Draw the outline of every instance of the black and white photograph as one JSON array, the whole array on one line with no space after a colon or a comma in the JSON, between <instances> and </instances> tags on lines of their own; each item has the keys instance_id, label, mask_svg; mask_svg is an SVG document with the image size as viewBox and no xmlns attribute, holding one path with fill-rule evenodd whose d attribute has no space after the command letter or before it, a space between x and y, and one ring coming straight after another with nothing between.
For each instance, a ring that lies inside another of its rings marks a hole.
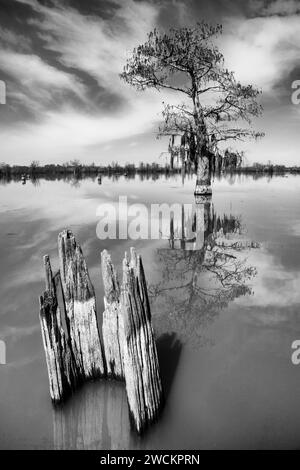
<instances>
[{"instance_id":1,"label":"black and white photograph","mask_svg":"<svg viewBox=\"0 0 300 470\"><path fill-rule=\"evenodd\" d=\"M133 467L143 464L200 465L206 450L300 450L300 0L0 0L0 451L28 451L35 455L70 455L69 465L83 454L82 465L103 464Z\"/></svg>"}]
</instances>

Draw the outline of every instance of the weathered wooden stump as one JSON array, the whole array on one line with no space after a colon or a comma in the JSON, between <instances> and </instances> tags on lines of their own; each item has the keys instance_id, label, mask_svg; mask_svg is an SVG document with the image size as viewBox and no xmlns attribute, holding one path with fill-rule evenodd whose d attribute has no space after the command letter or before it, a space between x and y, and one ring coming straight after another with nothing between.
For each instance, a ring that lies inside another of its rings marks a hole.
<instances>
[{"instance_id":1,"label":"weathered wooden stump","mask_svg":"<svg viewBox=\"0 0 300 470\"><path fill-rule=\"evenodd\" d=\"M65 230L58 235L58 244L61 278L66 311L67 326L71 342L71 346L79 375L84 379L94 379L105 375L105 362L103 356L98 327L96 313L96 302L94 288L91 282L85 260L80 247L77 243L74 236L71 231Z\"/></svg>"},{"instance_id":2,"label":"weathered wooden stump","mask_svg":"<svg viewBox=\"0 0 300 470\"><path fill-rule=\"evenodd\" d=\"M55 282L52 273L49 257L45 255L44 259L46 280L46 290L40 298L40 318L43 341L46 357L50 388L50 395L52 400L58 403L65 399L76 387L78 379L76 367L65 333L62 326L61 313L58 305Z\"/></svg>"},{"instance_id":3,"label":"weathered wooden stump","mask_svg":"<svg viewBox=\"0 0 300 470\"><path fill-rule=\"evenodd\" d=\"M121 304L124 326L124 345L123 349L124 365L124 370L130 415L137 431L140 432L149 424L156 419L162 406L163 400L163 396L157 352L151 320L150 308L145 277L141 257L136 255L135 249L131 249L131 260L126 255L123 264L123 282L121 292Z\"/></svg>"},{"instance_id":4,"label":"weathered wooden stump","mask_svg":"<svg viewBox=\"0 0 300 470\"><path fill-rule=\"evenodd\" d=\"M111 261L111 257L105 249L101 254L101 265L104 290L104 303L105 309L103 313L102 333L108 376L112 378L120 379L124 379L123 362L123 349L124 337L123 318L121 314L120 303L120 288L116 273Z\"/></svg>"},{"instance_id":5,"label":"weathered wooden stump","mask_svg":"<svg viewBox=\"0 0 300 470\"><path fill-rule=\"evenodd\" d=\"M146 426L155 420L162 406L163 396L156 345L151 320L150 308L145 277L141 258L136 255L135 250L131 248L131 260L125 255L123 265L123 280L121 289L109 254L104 250L101 255L101 262L105 296L104 300L105 308L103 315L104 352L100 340L96 315L96 303L94 290L81 249L70 231L66 230L58 236L60 271L54 280L48 255L44 258L46 278L46 291L40 298L40 319L49 377L51 398L55 402L60 402L74 391L79 382L107 375L112 378L125 379L128 403L131 420L138 433L142 432ZM56 278L59 280L63 296L66 332L63 326L57 296Z\"/></svg>"},{"instance_id":6,"label":"weathered wooden stump","mask_svg":"<svg viewBox=\"0 0 300 470\"><path fill-rule=\"evenodd\" d=\"M105 310L103 320L103 331L104 345L107 362L113 365L113 369L108 364L108 370L114 371L117 363L125 378L129 409L132 424L139 433L149 424L155 420L158 415L163 403L163 395L155 340L151 320L150 308L145 277L141 258L135 254L135 250L131 248L131 260L126 255L123 264L123 280L121 290L109 254L105 251L101 253L103 279L105 290Z\"/></svg>"}]
</instances>

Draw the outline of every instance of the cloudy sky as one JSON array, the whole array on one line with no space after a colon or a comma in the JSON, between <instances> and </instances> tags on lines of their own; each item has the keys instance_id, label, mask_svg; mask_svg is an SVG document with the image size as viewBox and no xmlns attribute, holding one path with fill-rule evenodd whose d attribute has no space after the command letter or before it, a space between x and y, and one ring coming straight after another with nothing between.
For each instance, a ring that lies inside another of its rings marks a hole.
<instances>
[{"instance_id":1,"label":"cloudy sky","mask_svg":"<svg viewBox=\"0 0 300 470\"><path fill-rule=\"evenodd\" d=\"M272 161L276 163L300 164L300 132L300 105L291 104L292 82L300 78L300 0L143 0L0 0L0 79L7 84L7 103L0 105L1 160L10 163L29 163L34 159L44 162L63 162L75 157L85 162L107 163L113 160L121 162L159 161L159 154L167 148L167 141L155 139L162 101L171 101L174 97L167 93L154 91L138 92L119 80L119 74L131 49L146 39L147 33L155 27L165 31L170 27L192 25L201 20L223 23L224 31L220 45L228 67L236 72L237 78L245 84L251 83L262 89L263 117L254 123L255 128L267 134L259 143L244 144L248 161Z\"/></svg>"}]
</instances>

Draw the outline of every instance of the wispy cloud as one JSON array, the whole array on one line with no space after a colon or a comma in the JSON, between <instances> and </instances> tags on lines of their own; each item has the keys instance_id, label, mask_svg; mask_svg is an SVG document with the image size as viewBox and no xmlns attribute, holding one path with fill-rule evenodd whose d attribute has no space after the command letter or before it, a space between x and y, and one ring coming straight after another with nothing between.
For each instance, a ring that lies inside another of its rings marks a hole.
<instances>
[{"instance_id":1,"label":"wispy cloud","mask_svg":"<svg viewBox=\"0 0 300 470\"><path fill-rule=\"evenodd\" d=\"M3 153L9 160L15 154L20 152L34 158L43 153L44 159L68 159L74 152L84 154L87 147L139 134L152 128L154 121L158 119L162 98L154 92L138 93L120 80L119 75L129 50L146 38L148 32L156 25L157 7L149 3L130 0L113 0L109 21L96 14L87 16L68 6L55 3L53 7L43 5L34 0L15 0L16 2L28 5L35 15L29 17L28 22L35 32L45 53L40 57L35 54L22 54L9 49L0 50L0 58L4 71L10 75L17 85L9 89L9 96L14 104L19 102L41 115L38 123L29 121L11 130L6 128L2 131ZM65 92L73 93L84 102L81 107L66 99ZM120 103L113 113L108 109L113 99ZM94 103L97 94L101 94L96 108ZM56 107L50 106L54 100L58 101ZM51 64L47 63L49 53L52 60Z\"/></svg>"},{"instance_id":2,"label":"wispy cloud","mask_svg":"<svg viewBox=\"0 0 300 470\"><path fill-rule=\"evenodd\" d=\"M14 50L25 51L30 51L31 49L32 43L30 39L31 38L26 37L23 35L17 34L14 32L10 30L5 28L1 28L0 31L0 39L3 45L14 48Z\"/></svg>"},{"instance_id":3,"label":"wispy cloud","mask_svg":"<svg viewBox=\"0 0 300 470\"><path fill-rule=\"evenodd\" d=\"M30 99L35 109L40 109L43 105L47 105L55 95L62 91L67 91L72 92L80 98L84 98L85 89L82 83L75 77L71 74L61 71L44 62L38 55L18 53L8 49L1 49L0 54L1 69L5 72L17 82L17 87L11 92L11 96L18 98L19 93L23 99L23 95Z\"/></svg>"},{"instance_id":4,"label":"wispy cloud","mask_svg":"<svg viewBox=\"0 0 300 470\"><path fill-rule=\"evenodd\" d=\"M263 89L266 109L263 123L271 130L275 119L279 114L297 141L294 129L295 114L289 99L282 91L283 85L289 87L289 78L300 58L300 23L297 15L299 3L292 0L267 2L258 0L245 2L213 0L198 2L194 0L177 1L143 0L118 0L96 1L86 4L84 14L74 0L40 2L36 0L12 0L13 4L21 8L24 16L23 27L18 24L11 30L7 24L0 32L0 57L1 69L7 80L8 101L5 109L10 116L0 130L2 160L30 162L33 158L46 161L66 160L75 155L93 161L98 150L120 139L135 141L138 134L152 132L160 115L162 101L177 102L182 98L173 94L150 91L138 93L120 80L119 75L128 53L134 47L144 41L148 32L155 27L166 28L171 25L189 25L206 18L207 11L210 21L213 12L224 25L224 34L220 45L223 50L228 68L235 71L238 79L245 83L252 83ZM276 136L266 138L263 145L269 145L268 156L273 153ZM291 149L289 154L294 161L298 158L295 151ZM107 160L110 154L107 153L98 157ZM264 156L252 157L258 160Z\"/></svg>"},{"instance_id":5,"label":"wispy cloud","mask_svg":"<svg viewBox=\"0 0 300 470\"><path fill-rule=\"evenodd\" d=\"M40 19L32 19L28 22L36 29L38 35L43 42L45 49L55 52L59 62L65 66L80 70L90 75L98 81L99 85L104 86L120 94L121 83L118 77L126 58L126 53L131 50L134 46L145 39L148 31L155 25L157 17L157 9L149 3L130 0L113 0L112 4L116 6L109 21L96 15L84 16L73 8L61 6L57 3L55 7L46 7L34 0L16 0L30 5L34 11L40 14Z\"/></svg>"},{"instance_id":6,"label":"wispy cloud","mask_svg":"<svg viewBox=\"0 0 300 470\"><path fill-rule=\"evenodd\" d=\"M263 16L268 16L277 15L281 16L292 15L300 13L300 6L298 0L273 0L267 3L263 0L253 0L251 3L251 8L255 14Z\"/></svg>"},{"instance_id":7,"label":"wispy cloud","mask_svg":"<svg viewBox=\"0 0 300 470\"><path fill-rule=\"evenodd\" d=\"M295 16L278 17L277 16L260 18L227 20L225 29L226 33L222 41L222 45L224 50L224 54L231 69L233 69L240 80L247 83L254 83L262 88L265 93L271 91L274 86L285 77L289 75L300 59L300 24L299 17Z\"/></svg>"}]
</instances>

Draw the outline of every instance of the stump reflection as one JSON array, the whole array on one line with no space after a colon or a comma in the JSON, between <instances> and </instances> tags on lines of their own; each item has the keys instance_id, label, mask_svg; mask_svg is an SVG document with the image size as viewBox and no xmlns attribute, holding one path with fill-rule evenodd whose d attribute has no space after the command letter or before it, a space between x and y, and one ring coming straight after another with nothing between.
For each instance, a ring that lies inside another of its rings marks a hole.
<instances>
[{"instance_id":1,"label":"stump reflection","mask_svg":"<svg viewBox=\"0 0 300 470\"><path fill-rule=\"evenodd\" d=\"M72 449L83 450L111 449L115 450L129 448L129 439L134 439L130 432L130 427L127 403L126 392L125 388L122 383L98 381L97 382L85 384L64 406L56 407L53 411L53 424L54 448L62 450Z\"/></svg>"}]
</instances>

